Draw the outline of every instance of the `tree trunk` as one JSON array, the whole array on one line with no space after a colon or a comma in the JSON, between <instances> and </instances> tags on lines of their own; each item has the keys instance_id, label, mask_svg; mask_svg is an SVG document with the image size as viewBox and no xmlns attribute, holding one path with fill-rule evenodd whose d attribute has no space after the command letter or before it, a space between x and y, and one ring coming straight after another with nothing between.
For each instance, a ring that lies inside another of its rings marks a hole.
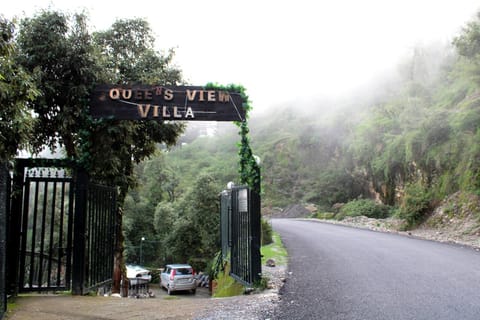
<instances>
[{"instance_id":1,"label":"tree trunk","mask_svg":"<svg viewBox=\"0 0 480 320\"><path fill-rule=\"evenodd\" d=\"M128 283L125 291L125 287L126 281L122 281L122 279L126 279L126 273L123 253L124 247L124 237L122 227L122 214L123 210L120 206L117 210L117 218L116 229L117 239L116 246L114 254L114 269L112 289L112 293L119 293L123 296L128 296ZM121 287L123 283L123 289Z\"/></svg>"}]
</instances>

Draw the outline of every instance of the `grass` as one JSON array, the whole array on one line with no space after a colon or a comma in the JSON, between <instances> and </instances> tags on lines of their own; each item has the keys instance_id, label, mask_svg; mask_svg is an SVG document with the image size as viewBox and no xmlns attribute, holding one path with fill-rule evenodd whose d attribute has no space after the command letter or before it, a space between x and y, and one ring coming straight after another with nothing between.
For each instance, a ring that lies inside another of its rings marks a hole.
<instances>
[{"instance_id":1,"label":"grass","mask_svg":"<svg viewBox=\"0 0 480 320\"><path fill-rule=\"evenodd\" d=\"M5 319L8 319L8 314L13 312L18 306L18 305L14 299L12 298L11 298L7 300L7 310L5 314Z\"/></svg>"},{"instance_id":2,"label":"grass","mask_svg":"<svg viewBox=\"0 0 480 320\"><path fill-rule=\"evenodd\" d=\"M217 298L222 297L228 297L235 296L243 294L245 290L244 286L239 283L235 281L235 279L229 276L230 270L230 266L231 265L227 264L224 271L218 274L216 280L217 286L213 296Z\"/></svg>"},{"instance_id":3,"label":"grass","mask_svg":"<svg viewBox=\"0 0 480 320\"><path fill-rule=\"evenodd\" d=\"M245 291L245 287L241 284L237 282L233 278L229 276L229 271L230 267L227 263L225 270L217 275L216 282L216 289L213 297L227 297L239 295L243 294ZM268 259L274 259L277 265L286 265L288 256L285 248L278 233L274 231L272 235L273 241L271 244L267 245L261 247L262 261L262 265L265 265Z\"/></svg>"},{"instance_id":4,"label":"grass","mask_svg":"<svg viewBox=\"0 0 480 320\"><path fill-rule=\"evenodd\" d=\"M273 237L273 243L261 247L262 261L262 265L264 265L268 259L274 259L277 265L287 265L287 259L288 255L279 235L277 232L273 232L272 239Z\"/></svg>"}]
</instances>

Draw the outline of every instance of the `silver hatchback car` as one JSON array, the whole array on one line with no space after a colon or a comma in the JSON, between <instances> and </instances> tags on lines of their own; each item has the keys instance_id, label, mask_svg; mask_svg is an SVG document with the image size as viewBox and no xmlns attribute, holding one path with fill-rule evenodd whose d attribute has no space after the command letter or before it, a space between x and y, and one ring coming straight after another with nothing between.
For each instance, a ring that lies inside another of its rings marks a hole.
<instances>
[{"instance_id":1,"label":"silver hatchback car","mask_svg":"<svg viewBox=\"0 0 480 320\"><path fill-rule=\"evenodd\" d=\"M195 276L195 271L190 265L186 264L168 264L161 273L160 278L160 286L165 288L169 295L174 291L185 291L187 290L195 294L197 286L197 282Z\"/></svg>"}]
</instances>

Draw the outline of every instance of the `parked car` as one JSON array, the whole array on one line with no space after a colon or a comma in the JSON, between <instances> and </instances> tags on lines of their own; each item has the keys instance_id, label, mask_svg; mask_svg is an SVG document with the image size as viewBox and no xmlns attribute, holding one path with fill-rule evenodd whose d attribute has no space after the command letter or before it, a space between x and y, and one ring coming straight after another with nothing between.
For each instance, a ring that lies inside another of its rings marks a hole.
<instances>
[{"instance_id":1,"label":"parked car","mask_svg":"<svg viewBox=\"0 0 480 320\"><path fill-rule=\"evenodd\" d=\"M186 264L168 264L161 273L160 278L160 287L164 287L169 295L176 291L184 291L188 290L192 293L195 294L197 286L197 282L195 276L195 271L190 265Z\"/></svg>"},{"instance_id":2,"label":"parked car","mask_svg":"<svg viewBox=\"0 0 480 320\"><path fill-rule=\"evenodd\" d=\"M139 285L148 283L151 281L152 277L151 271L137 265L126 265L127 273L127 278L129 279L130 285Z\"/></svg>"}]
</instances>

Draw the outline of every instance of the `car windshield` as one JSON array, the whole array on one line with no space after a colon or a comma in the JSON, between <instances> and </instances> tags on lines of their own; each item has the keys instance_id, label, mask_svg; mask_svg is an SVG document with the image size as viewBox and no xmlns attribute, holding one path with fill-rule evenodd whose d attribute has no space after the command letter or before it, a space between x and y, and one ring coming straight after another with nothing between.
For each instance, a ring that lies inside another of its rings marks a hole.
<instances>
[{"instance_id":1,"label":"car windshield","mask_svg":"<svg viewBox=\"0 0 480 320\"><path fill-rule=\"evenodd\" d=\"M190 268L179 268L174 270L176 270L176 275L191 275L192 273L192 269Z\"/></svg>"}]
</instances>

